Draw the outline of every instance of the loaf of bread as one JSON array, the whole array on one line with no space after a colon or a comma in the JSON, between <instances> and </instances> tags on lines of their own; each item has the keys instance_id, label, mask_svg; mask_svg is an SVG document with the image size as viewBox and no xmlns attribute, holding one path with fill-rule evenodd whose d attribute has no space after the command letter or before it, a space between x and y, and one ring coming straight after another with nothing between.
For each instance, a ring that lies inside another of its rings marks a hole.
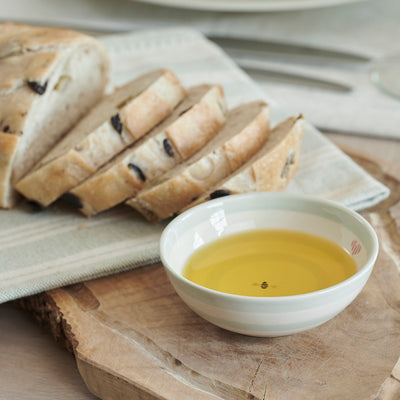
<instances>
[{"instance_id":1,"label":"loaf of bread","mask_svg":"<svg viewBox=\"0 0 400 400\"><path fill-rule=\"evenodd\" d=\"M304 119L301 115L297 117L292 117L277 125L272 131L264 147L239 169L210 188L184 208L179 211L182 212L205 201L232 194L261 191L283 191L295 174L298 168L300 157L300 153L304 128Z\"/></svg>"},{"instance_id":2,"label":"loaf of bread","mask_svg":"<svg viewBox=\"0 0 400 400\"><path fill-rule=\"evenodd\" d=\"M174 108L185 96L186 91L172 72L165 69L161 69L147 73L128 83L105 98L84 117L35 167L32 171L16 184L16 189L27 198L43 206L48 205L91 175L100 167L125 148L140 138L171 113Z\"/></svg>"},{"instance_id":3,"label":"loaf of bread","mask_svg":"<svg viewBox=\"0 0 400 400\"><path fill-rule=\"evenodd\" d=\"M82 116L103 96L108 77L109 64L108 55L99 42L91 37L64 29L33 27L19 24L3 23L0 27L0 201L0 207L11 208L14 204L17 197L13 186L19 181Z\"/></svg>"},{"instance_id":4,"label":"loaf of bread","mask_svg":"<svg viewBox=\"0 0 400 400\"><path fill-rule=\"evenodd\" d=\"M44 207L61 197L89 217L124 202L138 211L151 221L163 220L204 201L225 195L253 191L275 191L284 190L297 169L303 132L304 120L302 116L289 118L270 131L269 106L260 100L241 105L228 112L222 88L216 84L203 84L186 90L175 75L166 68L146 73L104 97L109 68L108 56L99 42L91 37L64 29L32 27L24 25L5 23L0 25L0 189L0 207L10 208L14 205L18 192L28 199Z\"/></svg>"},{"instance_id":5,"label":"loaf of bread","mask_svg":"<svg viewBox=\"0 0 400 400\"><path fill-rule=\"evenodd\" d=\"M266 141L270 132L268 106L263 102L258 101L241 105L228 112L227 121L219 133L191 158L174 168L154 181L150 182L134 198L130 199L127 203L153 222L170 217L202 194L211 186L215 184L238 168L259 151Z\"/></svg>"},{"instance_id":6,"label":"loaf of bread","mask_svg":"<svg viewBox=\"0 0 400 400\"><path fill-rule=\"evenodd\" d=\"M91 216L99 212L110 208L136 195L138 191L142 189L145 183L152 180L194 154L209 140L218 132L225 120L226 105L222 88L217 85L201 85L189 89L188 94L185 98L174 110L171 115L153 129L143 140L128 148L79 185L70 191L69 200L73 199L73 205L78 206L85 215Z\"/></svg>"}]
</instances>

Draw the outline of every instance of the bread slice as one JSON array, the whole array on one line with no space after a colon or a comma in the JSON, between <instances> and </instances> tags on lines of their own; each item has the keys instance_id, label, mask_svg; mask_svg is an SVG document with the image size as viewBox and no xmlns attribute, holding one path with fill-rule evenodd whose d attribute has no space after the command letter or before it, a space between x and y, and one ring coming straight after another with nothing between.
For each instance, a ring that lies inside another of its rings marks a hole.
<instances>
[{"instance_id":1,"label":"bread slice","mask_svg":"<svg viewBox=\"0 0 400 400\"><path fill-rule=\"evenodd\" d=\"M13 187L50 149L89 109L102 98L107 82L109 66L108 55L100 43L94 38L65 29L34 27L20 24L2 23L0 27L0 201L0 207L11 208L15 203L17 197Z\"/></svg>"},{"instance_id":2,"label":"bread slice","mask_svg":"<svg viewBox=\"0 0 400 400\"><path fill-rule=\"evenodd\" d=\"M258 101L239 106L228 113L226 123L217 136L212 139L206 146L193 157L165 174L159 179L152 182L134 198L130 199L127 203L145 216L149 221L158 221L171 216L199 196L210 187L238 168L257 152L264 144L269 134L269 118L268 107L263 101Z\"/></svg>"},{"instance_id":3,"label":"bread slice","mask_svg":"<svg viewBox=\"0 0 400 400\"><path fill-rule=\"evenodd\" d=\"M304 129L304 119L301 115L297 117L292 117L282 122L273 129L268 140L262 149L238 170L210 188L198 198L182 209L180 213L203 202L220 197L232 194L261 191L284 191L288 184L295 174L298 168L299 163L301 146Z\"/></svg>"},{"instance_id":4,"label":"bread slice","mask_svg":"<svg viewBox=\"0 0 400 400\"><path fill-rule=\"evenodd\" d=\"M80 183L127 146L139 139L169 114L185 95L186 91L172 72L166 69L161 69L143 75L123 86L105 98L60 141L32 171L16 184L16 189L27 198L43 206L47 206L66 192Z\"/></svg>"},{"instance_id":5,"label":"bread slice","mask_svg":"<svg viewBox=\"0 0 400 400\"><path fill-rule=\"evenodd\" d=\"M222 88L218 85L201 85L189 89L188 95L175 109L172 114L150 132L143 140L128 148L79 185L69 192L74 198L73 202L85 215L90 216L114 206L137 194L143 187L146 181L150 181L197 152L200 148L218 132L225 120L226 105Z\"/></svg>"}]
</instances>

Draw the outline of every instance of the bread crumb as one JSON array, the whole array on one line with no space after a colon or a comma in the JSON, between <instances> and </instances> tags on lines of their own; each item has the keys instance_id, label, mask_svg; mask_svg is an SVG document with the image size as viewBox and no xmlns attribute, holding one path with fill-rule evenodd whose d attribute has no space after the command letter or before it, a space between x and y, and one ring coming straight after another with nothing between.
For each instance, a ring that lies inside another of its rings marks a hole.
<instances>
[{"instance_id":1,"label":"bread crumb","mask_svg":"<svg viewBox=\"0 0 400 400\"><path fill-rule=\"evenodd\" d=\"M81 224L78 226L78 230L81 230L86 228L86 224Z\"/></svg>"}]
</instances>

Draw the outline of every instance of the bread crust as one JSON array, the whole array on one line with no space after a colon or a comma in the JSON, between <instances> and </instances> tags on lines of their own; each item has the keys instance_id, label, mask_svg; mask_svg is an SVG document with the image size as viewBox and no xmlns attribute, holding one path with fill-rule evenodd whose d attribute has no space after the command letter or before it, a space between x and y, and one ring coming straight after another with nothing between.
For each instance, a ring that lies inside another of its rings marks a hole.
<instances>
[{"instance_id":1,"label":"bread crust","mask_svg":"<svg viewBox=\"0 0 400 400\"><path fill-rule=\"evenodd\" d=\"M0 93L4 95L26 84L26 82L41 82L44 77L48 76L49 72L60 55L60 52L43 52L39 53L29 53L11 57L3 58L0 64L0 73L2 77L0 84Z\"/></svg>"},{"instance_id":2,"label":"bread crust","mask_svg":"<svg viewBox=\"0 0 400 400\"><path fill-rule=\"evenodd\" d=\"M106 76L108 72L108 57L100 44L95 39L83 34L66 29L58 28L49 28L28 26L23 24L6 23L0 23L0 74L2 78L0 85L0 95L5 96L0 99L0 132L8 126L7 132L22 135L25 121L33 101L37 98L34 91L30 89L27 83L32 81L44 84L51 70L63 51L72 45L77 44L89 43L103 53L106 60L104 86L107 80ZM22 89L14 95L13 90ZM5 97L9 95L14 97Z\"/></svg>"},{"instance_id":3,"label":"bread crust","mask_svg":"<svg viewBox=\"0 0 400 400\"><path fill-rule=\"evenodd\" d=\"M135 195L142 189L146 181L151 180L186 159L197 151L217 133L225 120L226 105L222 88L218 85L202 85L190 89L187 97L161 125L156 127L150 134L148 138L122 153L117 159L111 162L109 168L104 168L71 191L74 196L78 197L82 206L80 210L88 217L118 204Z\"/></svg>"},{"instance_id":4,"label":"bread crust","mask_svg":"<svg viewBox=\"0 0 400 400\"><path fill-rule=\"evenodd\" d=\"M47 156L33 171L16 184L16 189L25 197L42 205L47 206L95 172L102 165L108 161L130 144L145 134L152 127L158 123L171 112L173 108L184 96L185 90L170 70L157 70L150 74L146 74L127 84L116 93L109 96L102 101L107 104L111 103L104 115L104 108L101 103L69 133ZM92 130L85 131L86 126L89 126L87 119L98 119L98 113L104 116L101 125ZM136 85L142 79L149 84L133 96L129 91L130 86L137 89ZM135 118L142 122L134 124L126 121ZM126 96L121 100L121 91L128 91ZM72 140L73 135L78 137L76 141Z\"/></svg>"},{"instance_id":5,"label":"bread crust","mask_svg":"<svg viewBox=\"0 0 400 400\"><path fill-rule=\"evenodd\" d=\"M216 131L218 131L225 119L226 106L223 89L218 85L214 85L212 91L199 103L195 105L192 110L182 115L177 124L175 124L168 129L166 134L171 142L178 151L182 159L186 159L195 153L207 141L213 137ZM191 137L189 141L187 131L191 131Z\"/></svg>"},{"instance_id":6,"label":"bread crust","mask_svg":"<svg viewBox=\"0 0 400 400\"><path fill-rule=\"evenodd\" d=\"M162 178L160 182L143 190L134 198L130 199L127 203L153 222L170 217L203 193L211 186L231 173L245 162L261 148L269 136L269 127L268 106L262 102L253 102L236 108L228 114L225 131L230 133L226 140L217 147L213 147L211 141L208 145L210 151L198 159L189 160L188 166L171 172ZM246 116L245 124L235 131L232 121L237 124L237 118L244 109L248 111L254 108L257 112Z\"/></svg>"},{"instance_id":7,"label":"bread crust","mask_svg":"<svg viewBox=\"0 0 400 400\"><path fill-rule=\"evenodd\" d=\"M174 108L183 98L186 92L176 76L169 69L162 69L163 73L158 80L154 82L151 86L132 101L128 103L121 113L121 119L124 127L131 136L127 141L131 143L143 136L144 132L147 132L171 113Z\"/></svg>"},{"instance_id":8,"label":"bread crust","mask_svg":"<svg viewBox=\"0 0 400 400\"><path fill-rule=\"evenodd\" d=\"M283 191L287 186L297 171L299 163L300 155L301 139L300 134L296 134L296 127L292 131L292 132L282 144L271 151L269 157L263 157L259 160L255 162L252 168L252 172L256 186L256 191ZM232 182L229 182L225 185L227 190L235 191L234 187Z\"/></svg>"},{"instance_id":9,"label":"bread crust","mask_svg":"<svg viewBox=\"0 0 400 400\"><path fill-rule=\"evenodd\" d=\"M16 55L30 51L35 51L42 48L45 48L50 50L55 47L66 46L85 40L92 41L91 37L75 31L63 28L33 26L22 24L7 22L0 23L0 58L7 57L11 55Z\"/></svg>"},{"instance_id":10,"label":"bread crust","mask_svg":"<svg viewBox=\"0 0 400 400\"><path fill-rule=\"evenodd\" d=\"M65 132L73 126L83 113L97 102L102 95L106 85L109 66L108 54L99 42L93 38L67 29L36 27L20 24L0 23L0 74L2 78L0 85L0 132L17 137L23 140L14 139L13 143L20 143L12 148L13 154L10 154L11 148L5 145L3 140L0 149L0 158L9 162L0 164L0 185L3 189L0 193L0 207L9 208L14 205L15 193L13 193L13 186L39 158L43 156ZM41 127L35 128L31 121L41 117L33 114L39 104L44 104L47 100L47 95L54 90L63 70L61 66L63 62L67 62L71 54L78 49L82 52L87 49L94 52L101 61L98 74L100 78L95 87L91 86L92 92L81 101L79 109L65 114L70 118L63 118L63 124L57 124L51 135L45 134L46 138L42 143L35 146L35 151L31 151L31 143L25 138L32 134L32 140L40 135ZM22 165L19 161L25 157L25 153L29 155Z\"/></svg>"},{"instance_id":11,"label":"bread crust","mask_svg":"<svg viewBox=\"0 0 400 400\"><path fill-rule=\"evenodd\" d=\"M12 163L15 152L18 145L19 137L15 135L0 132L0 199L10 199L9 191L10 189L8 183L10 179L12 170ZM10 202L3 201L2 205L6 208L11 208L14 198ZM0 203L1 206L1 200Z\"/></svg>"},{"instance_id":12,"label":"bread crust","mask_svg":"<svg viewBox=\"0 0 400 400\"><path fill-rule=\"evenodd\" d=\"M180 210L182 212L194 206L216 197L221 196L257 191L283 191L287 186L297 171L300 159L300 154L305 122L302 115L295 117L291 117L284 121L274 128L268 140L262 149L234 173L228 176L209 189L198 198Z\"/></svg>"}]
</instances>

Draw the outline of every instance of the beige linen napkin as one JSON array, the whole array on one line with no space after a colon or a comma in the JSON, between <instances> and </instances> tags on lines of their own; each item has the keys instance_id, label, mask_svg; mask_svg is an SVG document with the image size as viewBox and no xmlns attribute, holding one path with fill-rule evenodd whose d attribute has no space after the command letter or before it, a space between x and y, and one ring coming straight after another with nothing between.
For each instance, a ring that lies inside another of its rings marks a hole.
<instances>
[{"instance_id":1,"label":"beige linen napkin","mask_svg":"<svg viewBox=\"0 0 400 400\"><path fill-rule=\"evenodd\" d=\"M118 272L159 261L159 238L165 223L154 225L147 223L129 207L121 206L90 219L84 217L58 202L43 212L33 212L26 203L11 211L0 210L0 303L53 288ZM263 98L271 104L272 122L276 123L289 116L289 112L264 95L263 91L218 48L196 31L181 28L105 37L101 39L109 51L112 60L111 85L119 85L143 72L160 67L170 67L187 86L206 82L219 83L224 87L229 107L250 100ZM313 194L338 201L357 210L376 204L389 195L389 190L366 173L308 123L303 145L299 171L287 190L293 193Z\"/></svg>"}]
</instances>

